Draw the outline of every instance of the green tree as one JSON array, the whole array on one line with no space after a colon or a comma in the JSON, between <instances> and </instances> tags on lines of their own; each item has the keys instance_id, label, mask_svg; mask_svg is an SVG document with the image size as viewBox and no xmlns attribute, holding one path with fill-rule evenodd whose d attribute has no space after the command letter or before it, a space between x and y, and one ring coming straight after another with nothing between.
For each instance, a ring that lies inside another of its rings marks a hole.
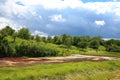
<instances>
[{"instance_id":1,"label":"green tree","mask_svg":"<svg viewBox=\"0 0 120 80\"><path fill-rule=\"evenodd\" d=\"M88 45L88 42L85 42L83 41L78 43L78 47L81 48L86 49Z\"/></svg>"},{"instance_id":2,"label":"green tree","mask_svg":"<svg viewBox=\"0 0 120 80\"><path fill-rule=\"evenodd\" d=\"M2 35L0 33L0 57L6 57L7 55L8 50L7 52L8 48L7 50L8 46L8 42L6 38Z\"/></svg>"},{"instance_id":3,"label":"green tree","mask_svg":"<svg viewBox=\"0 0 120 80\"><path fill-rule=\"evenodd\" d=\"M42 37L42 41L46 43L46 37Z\"/></svg>"},{"instance_id":4,"label":"green tree","mask_svg":"<svg viewBox=\"0 0 120 80\"><path fill-rule=\"evenodd\" d=\"M37 42L41 42L42 40L42 39L38 34L37 36L36 34L35 39Z\"/></svg>"},{"instance_id":5,"label":"green tree","mask_svg":"<svg viewBox=\"0 0 120 80\"><path fill-rule=\"evenodd\" d=\"M61 34L62 40L62 44L64 44L64 46L67 42L68 35L67 34L63 34L62 36Z\"/></svg>"},{"instance_id":6,"label":"green tree","mask_svg":"<svg viewBox=\"0 0 120 80\"><path fill-rule=\"evenodd\" d=\"M72 44L72 37L66 34L64 34L60 37L62 37L62 43L68 47L70 47Z\"/></svg>"},{"instance_id":7,"label":"green tree","mask_svg":"<svg viewBox=\"0 0 120 80\"><path fill-rule=\"evenodd\" d=\"M1 30L0 29L0 34L2 34L4 36L9 36L7 35L12 36L15 31L16 30L13 30L10 26L6 26L6 27Z\"/></svg>"},{"instance_id":8,"label":"green tree","mask_svg":"<svg viewBox=\"0 0 120 80\"><path fill-rule=\"evenodd\" d=\"M62 44L62 38L59 36L54 36L53 41L54 44Z\"/></svg>"},{"instance_id":9,"label":"green tree","mask_svg":"<svg viewBox=\"0 0 120 80\"><path fill-rule=\"evenodd\" d=\"M27 28L21 28L18 32L18 37L25 39L28 39L26 40L30 39L31 34L30 33L29 29Z\"/></svg>"},{"instance_id":10,"label":"green tree","mask_svg":"<svg viewBox=\"0 0 120 80\"><path fill-rule=\"evenodd\" d=\"M77 46L80 41L80 37L78 36L74 36L72 42L73 45L76 46Z\"/></svg>"},{"instance_id":11,"label":"green tree","mask_svg":"<svg viewBox=\"0 0 120 80\"><path fill-rule=\"evenodd\" d=\"M72 43L72 38L71 37L67 37L67 38L64 44L69 48L71 47Z\"/></svg>"},{"instance_id":12,"label":"green tree","mask_svg":"<svg viewBox=\"0 0 120 80\"><path fill-rule=\"evenodd\" d=\"M34 40L34 35L31 35L30 39L33 40Z\"/></svg>"},{"instance_id":13,"label":"green tree","mask_svg":"<svg viewBox=\"0 0 120 80\"><path fill-rule=\"evenodd\" d=\"M17 38L18 34L17 32L14 32L12 36L13 38L13 42L17 41L16 40L16 36Z\"/></svg>"},{"instance_id":14,"label":"green tree","mask_svg":"<svg viewBox=\"0 0 120 80\"><path fill-rule=\"evenodd\" d=\"M52 43L53 41L52 37L50 35L49 37L48 35L47 40L48 43Z\"/></svg>"},{"instance_id":15,"label":"green tree","mask_svg":"<svg viewBox=\"0 0 120 80\"><path fill-rule=\"evenodd\" d=\"M12 44L8 43L8 41L5 36L4 38L1 34L0 36L0 57L11 57L15 55L13 54L17 52L15 52L15 47L14 47L10 45Z\"/></svg>"},{"instance_id":16,"label":"green tree","mask_svg":"<svg viewBox=\"0 0 120 80\"><path fill-rule=\"evenodd\" d=\"M89 45L89 47L95 49L97 51L98 51L100 44L98 40L92 40Z\"/></svg>"}]
</instances>

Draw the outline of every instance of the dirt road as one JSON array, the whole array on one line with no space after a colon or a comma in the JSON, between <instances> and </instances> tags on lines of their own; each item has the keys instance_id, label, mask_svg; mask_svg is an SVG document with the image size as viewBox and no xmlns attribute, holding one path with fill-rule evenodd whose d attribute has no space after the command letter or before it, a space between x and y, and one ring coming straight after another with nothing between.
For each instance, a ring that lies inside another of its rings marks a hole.
<instances>
[{"instance_id":1,"label":"dirt road","mask_svg":"<svg viewBox=\"0 0 120 80\"><path fill-rule=\"evenodd\" d=\"M45 63L61 63L74 62L89 61L98 61L113 60L120 60L120 58L112 57L108 57L98 56L94 56L80 55L75 54L73 55L72 55L64 57L47 57L33 58L26 58L28 59L22 58L0 58L0 67L9 66L24 66L36 64Z\"/></svg>"}]
</instances>

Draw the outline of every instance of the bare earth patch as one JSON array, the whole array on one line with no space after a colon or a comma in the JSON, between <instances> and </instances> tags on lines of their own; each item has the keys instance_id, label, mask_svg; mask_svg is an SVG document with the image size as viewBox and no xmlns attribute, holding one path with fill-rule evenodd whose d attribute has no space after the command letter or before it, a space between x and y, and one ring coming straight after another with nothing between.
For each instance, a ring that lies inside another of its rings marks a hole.
<instances>
[{"instance_id":1,"label":"bare earth patch","mask_svg":"<svg viewBox=\"0 0 120 80\"><path fill-rule=\"evenodd\" d=\"M80 55L75 54L73 55L72 55L64 57L47 57L33 58L26 58L28 59L22 58L0 58L0 67L9 66L24 66L36 64L45 63L61 63L74 62L89 61L98 61L113 60L120 60L120 58L112 57L108 57L98 56L94 56Z\"/></svg>"}]
</instances>

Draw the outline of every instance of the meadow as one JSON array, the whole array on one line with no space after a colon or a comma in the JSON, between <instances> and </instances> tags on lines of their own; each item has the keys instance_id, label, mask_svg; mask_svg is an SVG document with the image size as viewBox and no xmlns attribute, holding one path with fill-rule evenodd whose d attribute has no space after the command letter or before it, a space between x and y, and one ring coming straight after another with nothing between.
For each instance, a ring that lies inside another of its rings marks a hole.
<instances>
[{"instance_id":1,"label":"meadow","mask_svg":"<svg viewBox=\"0 0 120 80\"><path fill-rule=\"evenodd\" d=\"M110 61L94 62L87 61L85 62L78 62L74 63L72 62L68 63L64 63L58 64L56 63L52 64L54 63L46 64L38 64L31 66L15 67L1 67L0 70L0 80L116 80L114 79L119 80L120 78L120 76L117 75L120 74L120 62L119 60L117 61Z\"/></svg>"}]
</instances>

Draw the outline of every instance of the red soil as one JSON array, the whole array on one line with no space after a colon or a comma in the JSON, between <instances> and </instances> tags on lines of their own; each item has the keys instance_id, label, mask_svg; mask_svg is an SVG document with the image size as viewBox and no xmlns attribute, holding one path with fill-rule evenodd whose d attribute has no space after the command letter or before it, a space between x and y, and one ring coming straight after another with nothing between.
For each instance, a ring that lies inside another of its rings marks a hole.
<instances>
[{"instance_id":1,"label":"red soil","mask_svg":"<svg viewBox=\"0 0 120 80\"><path fill-rule=\"evenodd\" d=\"M23 61L25 59L21 58L0 58L0 60L4 60L15 61Z\"/></svg>"},{"instance_id":2,"label":"red soil","mask_svg":"<svg viewBox=\"0 0 120 80\"><path fill-rule=\"evenodd\" d=\"M95 56L91 56L79 55L70 55L72 56L62 57L48 57L34 58L25 58L27 59L23 58L0 58L0 67L9 66L24 66L36 64L45 63L61 63L74 62L89 61L97 61L112 60L120 60L120 58L108 57Z\"/></svg>"}]
</instances>

